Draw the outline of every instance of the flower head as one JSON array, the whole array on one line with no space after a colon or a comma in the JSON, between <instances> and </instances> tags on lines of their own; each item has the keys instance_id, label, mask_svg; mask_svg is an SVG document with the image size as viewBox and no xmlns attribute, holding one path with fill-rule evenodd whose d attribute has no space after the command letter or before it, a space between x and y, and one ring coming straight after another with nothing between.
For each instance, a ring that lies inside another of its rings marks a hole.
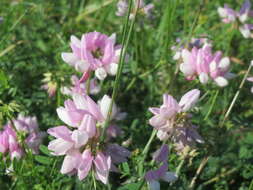
<instances>
[{"instance_id":1,"label":"flower head","mask_svg":"<svg viewBox=\"0 0 253 190\"><path fill-rule=\"evenodd\" d=\"M69 126L74 128L74 130L69 129L67 126L60 126L49 129L47 133L57 138L49 143L48 147L52 152L52 154L57 156L61 155L65 156L60 173L67 174L77 174L80 180L84 179L88 174L90 170L94 169L96 178L105 184L108 182L109 171L118 171L115 165L125 161L130 154L126 149L116 144L100 143L100 138L101 130L106 119L109 105L112 100L107 96L105 96L104 100L98 105L87 95L77 93L72 96L74 100L66 100L64 107L57 108L57 113L60 119Z\"/></svg>"},{"instance_id":2,"label":"flower head","mask_svg":"<svg viewBox=\"0 0 253 190\"><path fill-rule=\"evenodd\" d=\"M148 171L145 175L145 178L151 190L160 190L160 185L159 181L161 180L169 183L174 181L177 179L177 175L175 173L171 172L168 171L168 162L167 164L168 156L168 145L162 145L162 147L156 151L154 158L154 159L158 165L159 164L161 165L156 169Z\"/></svg>"},{"instance_id":3,"label":"flower head","mask_svg":"<svg viewBox=\"0 0 253 190\"><path fill-rule=\"evenodd\" d=\"M239 25L239 30L245 39L246 38L253 38L253 35L251 31L253 30L252 24L246 23L247 22L249 17L253 17L253 12L251 9L251 4L249 0L245 0L239 12L230 8L225 4L224 8L220 7L218 8L218 12L220 16L223 20L221 20L225 23L232 23L237 22Z\"/></svg>"},{"instance_id":4,"label":"flower head","mask_svg":"<svg viewBox=\"0 0 253 190\"><path fill-rule=\"evenodd\" d=\"M71 44L70 44L72 51L71 53L62 53L62 59L67 63L74 67L76 70L84 73L81 80L86 80L89 75L89 71L95 71L95 75L99 80L103 80L106 78L107 74L111 75L115 75L117 71L120 51L121 51L121 46L115 45L116 39L116 35L114 34L110 36L110 37L104 34L94 31L96 32L91 32L83 34L81 40L74 36L71 36Z\"/></svg>"},{"instance_id":5,"label":"flower head","mask_svg":"<svg viewBox=\"0 0 253 190\"><path fill-rule=\"evenodd\" d=\"M12 124L8 123L8 124L4 126L4 130L0 132L0 153L1 151L4 155L8 152L10 153L11 159L17 158L17 159L21 158L24 153L25 153L24 148L22 143L26 144L29 149L31 149L34 154L38 154L39 150L39 146L42 142L43 137L45 136L45 132L40 132L38 127L37 120L35 117L24 117L23 115L19 115L17 119L13 120L14 127Z\"/></svg>"},{"instance_id":6,"label":"flower head","mask_svg":"<svg viewBox=\"0 0 253 190\"><path fill-rule=\"evenodd\" d=\"M222 53L219 51L213 54L212 49L210 45L205 45L201 48L199 48L193 47L191 51L187 50L189 49L184 49L182 52L182 62L180 65L180 71L183 73L187 80L192 80L196 78L197 75L198 77L200 82L204 84L206 84L210 79L214 81L218 86L223 87L227 85L228 85L228 83L227 79L229 79L231 75L229 72L230 65L230 61L228 57L222 57Z\"/></svg>"},{"instance_id":7,"label":"flower head","mask_svg":"<svg viewBox=\"0 0 253 190\"><path fill-rule=\"evenodd\" d=\"M230 23L235 21L236 20L237 12L232 9L226 4L225 3L224 7L220 7L218 8L218 12L220 16L223 20L221 20L225 23Z\"/></svg>"},{"instance_id":8,"label":"flower head","mask_svg":"<svg viewBox=\"0 0 253 190\"><path fill-rule=\"evenodd\" d=\"M130 15L130 19L133 19L134 17L134 13L138 8L138 12L148 18L152 18L152 12L154 8L154 4L150 3L149 4L145 4L143 0L135 0L133 6L133 10L132 10ZM119 16L125 16L127 13L129 5L128 0L119 0L117 4L117 8L116 15Z\"/></svg>"},{"instance_id":9,"label":"flower head","mask_svg":"<svg viewBox=\"0 0 253 190\"><path fill-rule=\"evenodd\" d=\"M157 131L157 137L161 140L166 140L170 138L177 144L181 143L185 146L193 146L197 142L202 143L203 141L199 134L196 132L196 127L192 125L189 121L189 117L186 112L193 108L198 100L199 99L200 91L196 89L193 89L185 94L178 103L171 95L163 94L163 105L159 108L154 107L149 109L154 115L149 121L150 125L154 127Z\"/></svg>"}]
</instances>

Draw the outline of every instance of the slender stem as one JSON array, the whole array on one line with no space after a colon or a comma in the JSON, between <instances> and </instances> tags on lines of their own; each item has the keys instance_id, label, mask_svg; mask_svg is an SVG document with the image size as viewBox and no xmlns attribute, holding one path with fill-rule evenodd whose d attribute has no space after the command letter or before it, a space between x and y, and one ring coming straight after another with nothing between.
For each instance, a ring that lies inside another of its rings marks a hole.
<instances>
[{"instance_id":1,"label":"slender stem","mask_svg":"<svg viewBox=\"0 0 253 190\"><path fill-rule=\"evenodd\" d=\"M142 153L143 155L143 160L145 160L147 154L150 148L150 146L155 137L155 136L157 132L154 128L152 132L152 133L144 149Z\"/></svg>"},{"instance_id":2,"label":"slender stem","mask_svg":"<svg viewBox=\"0 0 253 190\"><path fill-rule=\"evenodd\" d=\"M205 186L221 179L222 178L223 178L237 171L238 171L239 168L232 168L232 169L227 171L227 172L222 173L215 177L203 183L203 186Z\"/></svg>"},{"instance_id":3,"label":"slender stem","mask_svg":"<svg viewBox=\"0 0 253 190\"><path fill-rule=\"evenodd\" d=\"M139 169L140 173L138 174L142 175L141 178L141 185L139 186L139 190L142 189L143 185L145 184L145 180L143 174L142 176L143 172L143 164L147 155L148 152L150 148L150 146L156 135L157 132L154 128L151 135L142 153L142 155L143 155L141 160L138 165L140 167L140 171ZM154 162L153 160L151 163L153 164L152 162Z\"/></svg>"},{"instance_id":4,"label":"slender stem","mask_svg":"<svg viewBox=\"0 0 253 190\"><path fill-rule=\"evenodd\" d=\"M101 141L104 141L105 137L105 132L109 125L110 119L111 116L113 103L116 97L118 90L120 82L120 78L122 73L124 61L125 60L126 50L128 46L133 29L136 18L136 12L130 26L128 33L127 32L127 31L129 20L130 13L132 5L132 1L130 1L129 9L128 10L128 14L127 18L126 23L123 30L123 35L122 48L120 54L120 59L117 72L116 77L113 88L112 99L112 100L110 103L109 109L106 120L104 124L101 136Z\"/></svg>"},{"instance_id":5,"label":"slender stem","mask_svg":"<svg viewBox=\"0 0 253 190\"><path fill-rule=\"evenodd\" d=\"M219 92L219 90L216 90L215 94L212 99L211 106L210 106L208 111L204 119L204 120L208 120L207 119L211 113L213 109L215 103L217 99Z\"/></svg>"},{"instance_id":6,"label":"slender stem","mask_svg":"<svg viewBox=\"0 0 253 190\"><path fill-rule=\"evenodd\" d=\"M184 163L186 158L184 157L181 161L176 169L176 175L178 176Z\"/></svg>"},{"instance_id":7,"label":"slender stem","mask_svg":"<svg viewBox=\"0 0 253 190\"><path fill-rule=\"evenodd\" d=\"M253 190L253 178L249 187L249 190Z\"/></svg>"},{"instance_id":8,"label":"slender stem","mask_svg":"<svg viewBox=\"0 0 253 190\"><path fill-rule=\"evenodd\" d=\"M242 80L240 85L230 105L226 113L222 122L220 126L222 127L227 119L228 119L229 116L236 101L245 82L246 81L246 77L247 78L253 64L253 61L251 61L251 64L250 64L246 73L244 76L243 80Z\"/></svg>"},{"instance_id":9,"label":"slender stem","mask_svg":"<svg viewBox=\"0 0 253 190\"><path fill-rule=\"evenodd\" d=\"M192 180L189 186L190 189L193 189L195 185L195 183L198 177L203 169L207 163L209 159L209 157L205 157L201 162L197 170L195 175Z\"/></svg>"}]
</instances>

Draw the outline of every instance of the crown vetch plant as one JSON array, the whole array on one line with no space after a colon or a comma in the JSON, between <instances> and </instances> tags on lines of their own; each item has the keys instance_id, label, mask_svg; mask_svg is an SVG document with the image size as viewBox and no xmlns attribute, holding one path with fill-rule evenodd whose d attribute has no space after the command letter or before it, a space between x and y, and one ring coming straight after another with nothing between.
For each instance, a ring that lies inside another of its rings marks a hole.
<instances>
[{"instance_id":1,"label":"crown vetch plant","mask_svg":"<svg viewBox=\"0 0 253 190\"><path fill-rule=\"evenodd\" d=\"M190 120L190 116L186 112L195 106L195 104L198 100L201 92L197 89L193 89L185 94L178 103L171 95L165 94L163 96L163 104L159 107L152 107L148 110L155 115L149 120L150 125L154 127L158 131L157 136L160 140L165 141L169 139L175 142L178 148L183 148L186 146L193 146L195 142L204 143L201 137L198 133L196 129L197 127L191 124Z\"/></svg>"},{"instance_id":2,"label":"crown vetch plant","mask_svg":"<svg viewBox=\"0 0 253 190\"><path fill-rule=\"evenodd\" d=\"M15 158L19 159L23 156L25 152L31 150L33 154L38 154L39 152L39 146L42 142L43 137L45 137L45 132L41 132L38 127L38 125L36 117L24 117L24 116L20 114L17 118L11 122L10 122L4 126L4 130L0 132L0 150L4 155L8 153L10 154L11 160ZM30 150L25 150L25 149L29 149Z\"/></svg>"},{"instance_id":3,"label":"crown vetch plant","mask_svg":"<svg viewBox=\"0 0 253 190\"><path fill-rule=\"evenodd\" d=\"M71 36L71 41L70 45L73 53L62 53L62 59L67 63L74 67L78 71L83 73L83 77L82 77L81 81L85 80L88 78L91 71L95 71L95 75L99 80L103 80L106 78L107 74L111 75L115 75L117 71L119 58L119 54L121 50L121 46L116 44L116 37L115 33L110 36L94 31L96 32L90 32L82 35L81 40L74 36Z\"/></svg>"},{"instance_id":4,"label":"crown vetch plant","mask_svg":"<svg viewBox=\"0 0 253 190\"><path fill-rule=\"evenodd\" d=\"M186 48L182 50L182 62L180 65L180 70L184 75L187 80L193 80L197 77L198 77L200 82L204 84L206 84L209 80L213 80L218 86L223 87L228 85L228 81L227 79L231 78L233 76L230 72L229 74L230 65L230 61L228 57L223 57L221 51L218 51L213 54L211 45L209 44L205 44L204 46L200 48L194 47L190 50L186 49Z\"/></svg>"},{"instance_id":5,"label":"crown vetch plant","mask_svg":"<svg viewBox=\"0 0 253 190\"><path fill-rule=\"evenodd\" d=\"M101 181L105 184L107 184L109 171L118 171L115 165L126 161L126 158L130 156L130 152L126 149L118 145L107 142L100 142L100 137L102 128L108 113L109 106L112 100L106 95L102 98L99 105L94 102L88 95L74 94L73 96L73 100L65 100L65 107L61 107L57 108L57 112L60 119L69 126L74 128L73 132L67 126L60 126L49 129L48 133L57 138L49 143L48 148L52 151L54 155L65 155L61 170L61 173L66 174L77 174L80 180L84 179L88 174L90 170L94 168L97 179ZM111 119L115 118L118 113L116 105L113 105L112 115Z\"/></svg>"},{"instance_id":6,"label":"crown vetch plant","mask_svg":"<svg viewBox=\"0 0 253 190\"><path fill-rule=\"evenodd\" d=\"M244 38L252 38L253 36L252 32L253 28L253 24L247 23L245 22L248 22L250 18L253 18L253 12L251 9L251 4L249 0L245 0L239 12L230 8L229 7L226 3L224 6L225 7L220 7L218 8L218 12L224 23L234 23L238 20L239 25L240 23L239 30Z\"/></svg>"}]
</instances>

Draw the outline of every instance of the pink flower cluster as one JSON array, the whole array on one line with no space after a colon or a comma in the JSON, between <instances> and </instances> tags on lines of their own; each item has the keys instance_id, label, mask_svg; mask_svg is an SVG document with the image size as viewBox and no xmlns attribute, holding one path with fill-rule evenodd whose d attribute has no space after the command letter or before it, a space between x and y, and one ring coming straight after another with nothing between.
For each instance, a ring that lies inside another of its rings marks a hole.
<instances>
[{"instance_id":1,"label":"pink flower cluster","mask_svg":"<svg viewBox=\"0 0 253 190\"><path fill-rule=\"evenodd\" d=\"M90 32L82 35L81 40L74 36L71 36L71 42L70 44L72 51L71 53L65 53L67 52L62 53L62 59L67 63L75 68L78 72L83 72L83 76L81 80L82 82L88 78L91 71L95 71L95 76L100 80L104 80L108 74L111 75L115 75L117 71L119 59L121 48L119 45L115 45L116 41L116 35L114 34L110 36L110 37L104 34L94 31L96 32Z\"/></svg>"},{"instance_id":2,"label":"pink flower cluster","mask_svg":"<svg viewBox=\"0 0 253 190\"><path fill-rule=\"evenodd\" d=\"M197 142L202 143L203 141L201 137L198 133L195 126L191 124L189 120L189 116L186 112L193 108L198 100L200 95L200 90L194 89L185 94L178 103L171 95L165 94L163 96L163 103L161 107L153 107L149 109L154 115L149 121L150 125L154 127L157 131L157 136L160 140L165 141L170 138L173 140L179 149L183 148L187 146L193 146Z\"/></svg>"},{"instance_id":3,"label":"pink flower cluster","mask_svg":"<svg viewBox=\"0 0 253 190\"><path fill-rule=\"evenodd\" d=\"M10 123L4 126L4 130L0 133L0 152L4 154L8 153L9 152L11 159L17 158L17 159L21 158L24 153L24 148L23 144L28 147L27 148L31 149L34 154L38 154L39 150L39 146L42 142L42 140L45 135L45 133L39 131L38 125L36 117L25 117L21 115L19 115L17 119L13 121L14 126ZM25 138L23 142L22 141L22 136L26 137Z\"/></svg>"},{"instance_id":4,"label":"pink flower cluster","mask_svg":"<svg viewBox=\"0 0 253 190\"><path fill-rule=\"evenodd\" d=\"M168 153L169 155L168 145L165 145L165 144L161 146L161 148L156 151L153 157L153 159L156 163L160 165L158 169L148 171L145 176L145 178L147 182L150 189L151 190L160 190L160 185L159 180L162 180L168 182L168 183L171 182L175 181L177 179L177 175L175 173L171 172L168 171Z\"/></svg>"},{"instance_id":5,"label":"pink flower cluster","mask_svg":"<svg viewBox=\"0 0 253 190\"><path fill-rule=\"evenodd\" d=\"M251 4L249 0L246 0L243 4L239 12L230 8L229 7L226 3L224 6L225 7L220 7L218 8L218 12L224 23L232 23L237 21L238 20L241 25L239 28L240 31L242 35L246 38L253 38L252 29L253 31L253 24L249 24L245 22L251 17L253 17L253 12L251 9Z\"/></svg>"},{"instance_id":6,"label":"pink flower cluster","mask_svg":"<svg viewBox=\"0 0 253 190\"><path fill-rule=\"evenodd\" d=\"M151 18L152 16L152 10L154 9L154 5L151 3L150 3L146 5L143 0L135 0L134 2L134 6L133 11L136 11L137 7L140 12L148 18ZM117 4L117 8L116 15L119 16L125 16L127 13L129 5L128 0L119 0ZM135 16L134 15L132 12L130 15L130 19L131 19Z\"/></svg>"},{"instance_id":7,"label":"pink flower cluster","mask_svg":"<svg viewBox=\"0 0 253 190\"><path fill-rule=\"evenodd\" d=\"M69 99L65 101L64 107L57 108L57 113L59 117L64 123L73 128L71 131L67 126L59 126L49 129L48 133L56 138L56 139L50 142L48 146L49 150L51 150L54 155L65 155L61 170L61 173L66 174L77 174L80 180L83 180L88 174L91 169L94 169L97 179L106 184L108 180L109 171L118 171L115 165L125 161L130 156L130 152L124 148L116 144L104 143L106 142L101 143L100 140L101 131L109 110L109 106L112 100L108 96L104 96L98 105L87 95L79 94L77 93L73 95L73 101ZM115 104L113 104L111 119L112 121L119 114Z\"/></svg>"},{"instance_id":8,"label":"pink flower cluster","mask_svg":"<svg viewBox=\"0 0 253 190\"><path fill-rule=\"evenodd\" d=\"M205 44L204 46L200 48L194 47L190 50L186 49L186 48L182 50L182 62L180 65L180 71L183 73L187 80L193 80L197 77L198 77L200 82L204 84L206 84L209 80L210 79L214 81L218 86L223 87L229 84L227 79L229 79L233 76L229 71L230 65L230 61L228 57L224 57L222 56L222 52L218 51L217 52L213 54L212 52L212 48L210 44Z\"/></svg>"}]
</instances>

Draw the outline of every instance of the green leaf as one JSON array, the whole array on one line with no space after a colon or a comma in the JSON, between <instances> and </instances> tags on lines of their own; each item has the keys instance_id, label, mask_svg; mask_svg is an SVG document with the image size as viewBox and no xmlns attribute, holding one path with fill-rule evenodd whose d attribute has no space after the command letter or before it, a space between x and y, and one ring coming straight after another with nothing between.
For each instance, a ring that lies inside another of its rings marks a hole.
<instances>
[{"instance_id":1,"label":"green leaf","mask_svg":"<svg viewBox=\"0 0 253 190\"><path fill-rule=\"evenodd\" d=\"M3 88L4 89L8 87L8 82L7 78L5 74L1 69L0 72L0 89Z\"/></svg>"},{"instance_id":2,"label":"green leaf","mask_svg":"<svg viewBox=\"0 0 253 190\"><path fill-rule=\"evenodd\" d=\"M51 155L50 150L48 150L47 146L43 145L40 145L39 148L42 153L49 156L52 156L52 153Z\"/></svg>"},{"instance_id":3,"label":"green leaf","mask_svg":"<svg viewBox=\"0 0 253 190\"><path fill-rule=\"evenodd\" d=\"M124 162L122 165L123 169L123 173L126 174L130 174L130 170L129 166L127 162Z\"/></svg>"},{"instance_id":4,"label":"green leaf","mask_svg":"<svg viewBox=\"0 0 253 190\"><path fill-rule=\"evenodd\" d=\"M35 158L36 161L42 164L46 165L50 165L52 163L53 159L45 156L36 155Z\"/></svg>"}]
</instances>

